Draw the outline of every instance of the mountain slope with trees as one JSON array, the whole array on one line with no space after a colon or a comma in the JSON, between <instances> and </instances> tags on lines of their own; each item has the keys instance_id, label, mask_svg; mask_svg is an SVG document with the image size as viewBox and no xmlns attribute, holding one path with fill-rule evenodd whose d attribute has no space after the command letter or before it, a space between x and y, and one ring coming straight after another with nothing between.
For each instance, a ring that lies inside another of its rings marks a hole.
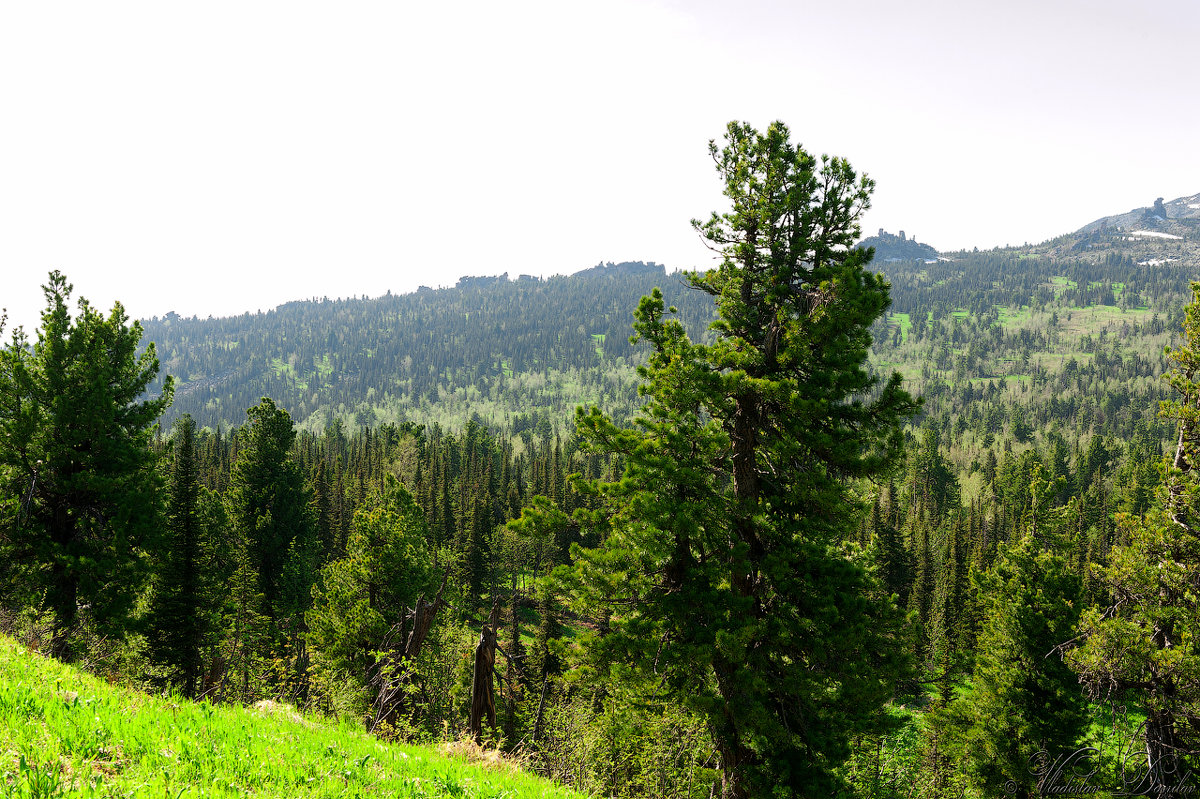
<instances>
[{"instance_id":1,"label":"mountain slope with trees","mask_svg":"<svg viewBox=\"0 0 1200 799\"><path fill-rule=\"evenodd\" d=\"M318 432L337 417L350 426L417 419L462 425L475 414L494 426L520 425L514 417L546 411L559 426L579 401L598 402L612 408L633 408L635 349L629 344L631 308L656 285L662 288L692 326L701 330L712 316L704 298L655 264L604 264L566 278L463 278L456 287L368 299L293 302L266 313L216 320L185 319L173 315L144 322L145 340L157 342L165 373L177 375L179 389L170 415L188 413L203 427L240 425L245 409L270 395L307 428Z\"/></svg>"},{"instance_id":2,"label":"mountain slope with trees","mask_svg":"<svg viewBox=\"0 0 1200 799\"><path fill-rule=\"evenodd\" d=\"M301 303L242 320L157 320L158 348L137 349L144 332L117 307L105 318L81 300L71 314L65 277L51 274L42 328L0 350L0 625L33 646L135 686L238 704L285 701L350 720L382 738L473 737L581 790L622 797L811 796L929 797L1047 792L1052 776L1029 769L1039 751L1069 754L1073 747L1118 747L1154 793L1187 792L1200 702L1195 686L1195 454L1200 293L1186 239L1115 236L1078 250L1067 237L1035 246L881 264L881 276L851 243L871 186L841 160L811 158L777 124L763 134L735 123L715 157L732 207L696 227L724 256L719 267L677 280L655 265L622 263L555 280L465 278L456 289L371 300ZM159 377L158 356L181 373L170 436L154 427L177 381ZM1087 778L1116 791L1130 773L1107 759ZM1180 258L1137 260L1153 240ZM632 313L635 342L617 327ZM30 775L9 769L6 787Z\"/></svg>"},{"instance_id":3,"label":"mountain slope with trees","mask_svg":"<svg viewBox=\"0 0 1200 799\"><path fill-rule=\"evenodd\" d=\"M166 420L187 412L203 427L228 429L241 423L246 409L269 395L307 430L318 433L336 419L348 429L412 420L459 430L472 417L514 437L546 421L561 434L575 406L595 404L618 419L630 419L638 403L635 391L637 352L628 342L633 307L657 285L692 337L705 342L713 312L702 293L685 287L680 277L656 265L620 263L544 280L506 277L465 279L456 287L381 298L291 303L268 313L220 320L165 318L145 322L145 340L156 341L165 371L177 378L176 398ZM1150 410L1164 397L1162 348L1179 325L1189 297L1188 282L1200 265L1189 241L1106 239L1103 245L1079 250L1065 237L1033 247L942 254L941 259L874 263L891 285L892 308L874 329L873 361L880 370L899 369L913 391L927 398L923 418L937 421L948 447L971 429L976 447L955 462L961 472L1007 439L1018 445L1054 422L1068 431L1069 446L1090 430L1129 441L1140 423L1165 442L1168 436Z\"/></svg>"}]
</instances>

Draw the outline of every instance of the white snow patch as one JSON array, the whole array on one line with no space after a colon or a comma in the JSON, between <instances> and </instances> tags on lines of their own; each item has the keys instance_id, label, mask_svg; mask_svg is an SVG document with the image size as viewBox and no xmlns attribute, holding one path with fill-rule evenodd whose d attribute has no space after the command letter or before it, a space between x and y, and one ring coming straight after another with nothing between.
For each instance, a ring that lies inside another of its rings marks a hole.
<instances>
[{"instance_id":1,"label":"white snow patch","mask_svg":"<svg viewBox=\"0 0 1200 799\"><path fill-rule=\"evenodd\" d=\"M1189 203L1188 206L1189 209L1200 209L1200 203Z\"/></svg>"},{"instance_id":2,"label":"white snow patch","mask_svg":"<svg viewBox=\"0 0 1200 799\"><path fill-rule=\"evenodd\" d=\"M1155 231L1131 231L1130 235L1135 237L1137 236L1141 236L1177 240L1182 240L1183 237L1176 235Z\"/></svg>"},{"instance_id":3,"label":"white snow patch","mask_svg":"<svg viewBox=\"0 0 1200 799\"><path fill-rule=\"evenodd\" d=\"M1164 265L1179 260L1176 258L1168 258L1166 259L1153 259L1137 262L1137 265L1142 266L1153 266Z\"/></svg>"}]
</instances>

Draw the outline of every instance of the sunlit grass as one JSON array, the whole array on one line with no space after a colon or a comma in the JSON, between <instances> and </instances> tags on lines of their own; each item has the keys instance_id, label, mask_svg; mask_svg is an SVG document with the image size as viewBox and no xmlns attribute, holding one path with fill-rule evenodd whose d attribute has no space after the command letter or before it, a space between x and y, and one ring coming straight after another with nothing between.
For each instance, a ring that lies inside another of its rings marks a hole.
<instances>
[{"instance_id":1,"label":"sunlit grass","mask_svg":"<svg viewBox=\"0 0 1200 799\"><path fill-rule=\"evenodd\" d=\"M899 325L903 342L907 342L912 326L910 314L906 313L889 313L888 318L889 324Z\"/></svg>"},{"instance_id":2,"label":"sunlit grass","mask_svg":"<svg viewBox=\"0 0 1200 799\"><path fill-rule=\"evenodd\" d=\"M28 653L10 639L0 637L0 790L11 797L224 797L228 796L285 797L570 797L578 794L505 765L488 768L423 747L386 744L351 727L303 717L287 706L267 704L256 710L148 696L109 685L48 659Z\"/></svg>"}]
</instances>

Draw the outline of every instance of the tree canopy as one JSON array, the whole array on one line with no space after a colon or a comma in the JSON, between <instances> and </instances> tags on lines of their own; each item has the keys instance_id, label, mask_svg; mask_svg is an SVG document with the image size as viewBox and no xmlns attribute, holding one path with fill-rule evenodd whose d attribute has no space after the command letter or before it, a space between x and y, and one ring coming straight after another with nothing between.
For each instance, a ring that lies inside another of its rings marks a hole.
<instances>
[{"instance_id":1,"label":"tree canopy","mask_svg":"<svg viewBox=\"0 0 1200 799\"><path fill-rule=\"evenodd\" d=\"M0 479L5 495L21 499L6 509L4 555L18 563L10 588L41 598L41 607L53 614L55 652L69 658L68 636L78 623L80 607L90 608L88 621L108 629L119 628L125 620L145 573L144 544L158 529L160 514L157 457L148 446L157 420L171 401L173 384L168 376L159 397L146 397L147 388L157 378L159 367L153 343L141 351L141 327L129 321L119 302L106 317L81 298L74 318L68 306L73 287L55 270L44 287L47 305L32 345L20 329L0 355Z\"/></svg>"},{"instance_id":2,"label":"tree canopy","mask_svg":"<svg viewBox=\"0 0 1200 799\"><path fill-rule=\"evenodd\" d=\"M1195 635L1200 619L1200 480L1195 467L1200 454L1200 283L1192 283L1194 300L1186 309L1183 344L1167 350L1174 367L1167 378L1179 397L1161 404L1160 414L1178 424L1177 444L1156 503L1142 516L1122 514L1117 518L1129 545L1114 548L1100 579L1112 603L1087 609L1081 620L1081 644L1067 655L1094 698L1139 701L1147 717L1141 731L1146 766L1144 787L1151 792L1170 792L1179 786L1186 764L1200 752L1200 642Z\"/></svg>"},{"instance_id":3,"label":"tree canopy","mask_svg":"<svg viewBox=\"0 0 1200 799\"><path fill-rule=\"evenodd\" d=\"M635 339L651 345L649 361L639 369L647 401L631 429L620 429L595 408L577 413L577 431L589 447L625 457L624 479L588 487L607 501L601 512L579 511L577 518L602 530L607 540L595 549L574 548L575 566L559 575L579 603L608 614L610 632L592 643L597 664L642 674L649 690L667 690L705 715L720 753L725 795L828 796L836 782L832 769L847 755L849 738L891 694L903 660L894 639L900 618L865 564L844 546L856 507L846 480L882 474L901 455L900 423L917 409L895 375L883 383L867 368L868 328L888 307L888 284L865 269L871 253L852 248L873 184L840 158L816 158L791 143L787 126L775 122L763 134L742 123L729 124L724 146L709 145L732 209L694 226L723 259L717 268L688 276L691 286L713 296L718 312L713 345L695 344L666 308L660 291L643 298L635 314Z\"/></svg>"}]
</instances>

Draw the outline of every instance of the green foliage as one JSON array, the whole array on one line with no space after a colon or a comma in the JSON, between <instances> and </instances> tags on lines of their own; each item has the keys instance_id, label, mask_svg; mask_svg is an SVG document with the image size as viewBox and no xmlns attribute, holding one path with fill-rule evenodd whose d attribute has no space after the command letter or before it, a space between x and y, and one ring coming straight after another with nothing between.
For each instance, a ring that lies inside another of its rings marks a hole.
<instances>
[{"instance_id":1,"label":"green foliage","mask_svg":"<svg viewBox=\"0 0 1200 799\"><path fill-rule=\"evenodd\" d=\"M168 668L170 681L185 697L194 698L201 687L205 651L214 646L219 622L217 615L219 590L230 576L219 561L216 551L220 533L224 531L226 521L223 507L211 493L200 484L194 421L186 414L176 422L167 489L166 531L158 551L151 608L146 623L155 661Z\"/></svg>"},{"instance_id":2,"label":"green foliage","mask_svg":"<svg viewBox=\"0 0 1200 799\"><path fill-rule=\"evenodd\" d=\"M1086 724L1084 696L1072 671L1064 662L1057 647L1071 638L1080 612L1081 581L1064 555L1064 541L1051 530L1047 517L1031 522L1026 534L1003 549L991 570L978 574L974 585L983 618L971 679L934 723L946 729L945 748L973 788L987 794L1006 784L1031 793L1037 785L1031 767L1035 754L1042 750L1056 754L1072 749ZM1036 489L1046 492L1044 480Z\"/></svg>"},{"instance_id":3,"label":"green foliage","mask_svg":"<svg viewBox=\"0 0 1200 799\"><path fill-rule=\"evenodd\" d=\"M403 486L391 479L381 494L356 511L346 556L329 562L321 571L319 583L313 587L313 607L307 612L308 640L311 647L315 670L332 703L355 708L360 718L373 700L369 687L389 634L397 635L395 627L420 594L430 588L430 559L426 547L427 532L423 513ZM348 690L352 694L348 701L333 694Z\"/></svg>"},{"instance_id":4,"label":"green foliage","mask_svg":"<svg viewBox=\"0 0 1200 799\"><path fill-rule=\"evenodd\" d=\"M719 785L720 773L715 767L716 755L704 719L673 704L620 702L581 692L553 696L545 723L546 733L539 746L539 765L544 774L583 791L620 798L651 797L666 799L707 799Z\"/></svg>"},{"instance_id":5,"label":"green foliage","mask_svg":"<svg viewBox=\"0 0 1200 799\"><path fill-rule=\"evenodd\" d=\"M952 469L939 450L939 436L937 430L927 426L921 432L919 445L914 448L910 457L907 485L909 506L919 515L927 519L933 526L937 526L950 510L961 508L961 498L958 481Z\"/></svg>"},{"instance_id":6,"label":"green foliage","mask_svg":"<svg viewBox=\"0 0 1200 799\"><path fill-rule=\"evenodd\" d=\"M236 536L245 541L252 565L256 569L266 614L276 619L304 611L311 580L304 586L285 581L285 570L291 565L293 575L302 581L309 564L296 562L312 556L308 541L315 533L304 479L290 452L295 437L291 417L268 398L263 398L260 403L246 411L250 421L239 438L240 449L231 474L229 494L230 518Z\"/></svg>"},{"instance_id":7,"label":"green foliage","mask_svg":"<svg viewBox=\"0 0 1200 799\"><path fill-rule=\"evenodd\" d=\"M1200 283L1192 283L1194 301L1187 308L1184 325L1185 343L1167 352L1175 366L1168 378L1179 398L1162 404L1161 413L1178 424L1178 442L1174 457L1166 466L1167 481L1151 509L1143 517L1121 516L1118 521L1128 545L1115 547L1101 578L1112 605L1088 609L1081 622L1085 640L1071 652L1071 663L1095 697L1136 700L1147 715L1143 730L1147 770L1152 790L1169 789L1196 748L1200 711L1200 613L1197 588L1200 577L1200 484L1194 469L1200 439Z\"/></svg>"},{"instance_id":8,"label":"green foliage","mask_svg":"<svg viewBox=\"0 0 1200 799\"><path fill-rule=\"evenodd\" d=\"M235 538L231 543L231 577L226 585L227 597L222 607L222 634L218 656L226 668L215 696L222 699L248 703L267 694L267 670L271 641L270 620L264 611L264 597L260 589L260 581L246 541Z\"/></svg>"},{"instance_id":9,"label":"green foliage","mask_svg":"<svg viewBox=\"0 0 1200 799\"><path fill-rule=\"evenodd\" d=\"M119 303L106 318L81 298L75 318L67 308L72 288L60 273L52 272L44 289L47 303L35 342L30 346L20 329L0 355L0 484L8 500L4 506L2 556L17 563L8 587L26 601L35 596L56 619L54 650L60 657L71 658L68 637L77 625L79 607L89 607L89 620L103 634L122 633L145 574L144 548L153 544L161 513L156 457L148 445L156 421L172 400L172 380L166 377L160 397L147 399L146 391L159 372L153 344L139 354L141 327L130 323Z\"/></svg>"},{"instance_id":10,"label":"green foliage","mask_svg":"<svg viewBox=\"0 0 1200 799\"><path fill-rule=\"evenodd\" d=\"M534 676L545 680L561 673L562 667L561 659L555 650L554 643L560 636L561 628L550 585L543 584L538 593L538 615L539 623L531 651L530 664Z\"/></svg>"},{"instance_id":11,"label":"green foliage","mask_svg":"<svg viewBox=\"0 0 1200 799\"><path fill-rule=\"evenodd\" d=\"M790 143L787 128L776 122L763 134L733 122L723 149L710 146L733 210L696 226L725 258L719 268L689 277L693 286L715 297L719 315L712 346L693 344L679 321L668 318L661 291L643 298L635 314L636 339L652 346L648 363L639 369L647 402L632 429L621 429L596 409L577 412L578 434L590 448L624 458L624 478L587 488L607 502L602 512L579 511L575 518L606 533L604 547L572 550L575 566L555 573L579 608L605 620L606 634L588 639L593 667L617 680L649 685L706 718L720 755L725 795L827 796L836 782L832 768L847 756L850 735L870 725L900 675L903 657L897 650L899 618L863 562L842 546L856 522L845 478L876 476L895 463L900 451L899 423L916 408L894 377L881 387L865 366L870 338L866 328L887 308L887 283L863 269L869 254L850 248L872 184L839 159L816 159Z\"/></svg>"},{"instance_id":12,"label":"green foliage","mask_svg":"<svg viewBox=\"0 0 1200 799\"><path fill-rule=\"evenodd\" d=\"M926 716L903 707L889 706L885 708L886 723L878 733L859 736L853 741L852 754L842 768L848 788L836 796L877 799L905 799L909 797L937 795L930 784L935 776L924 769L921 754L921 739L926 730Z\"/></svg>"}]
</instances>

